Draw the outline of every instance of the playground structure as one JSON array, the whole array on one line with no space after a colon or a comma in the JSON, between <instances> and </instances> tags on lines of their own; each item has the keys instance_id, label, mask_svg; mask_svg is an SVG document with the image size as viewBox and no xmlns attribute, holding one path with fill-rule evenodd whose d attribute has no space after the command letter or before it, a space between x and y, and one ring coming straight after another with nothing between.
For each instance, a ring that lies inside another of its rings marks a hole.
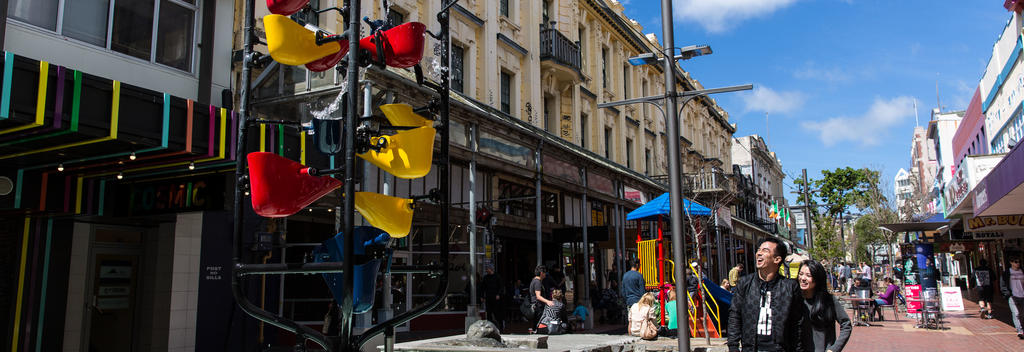
<instances>
[{"instance_id":1,"label":"playground structure","mask_svg":"<svg viewBox=\"0 0 1024 352\"><path fill-rule=\"evenodd\" d=\"M647 290L657 289L661 314L661 325L665 326L665 304L668 290L672 288L675 283L673 274L677 264L665 257L663 225L664 219L669 213L669 193L665 193L626 215L626 221L634 220L638 222L636 240L641 273ZM695 262L689 265L691 273L698 278L697 295L691 295L689 290L686 291L690 337L698 337L721 338L722 318L723 307L718 302L724 303L726 312L731 301L731 293L719 287L706 277ZM683 199L684 215L704 217L713 216L712 210L688 199ZM641 235L642 228L639 224L640 221L657 221L657 236L652 239L644 240Z\"/></svg>"},{"instance_id":2,"label":"playground structure","mask_svg":"<svg viewBox=\"0 0 1024 352\"><path fill-rule=\"evenodd\" d=\"M252 70L273 61L321 72L336 67L346 83L338 117L313 119L310 129L319 152L343 158L343 167L319 170L272 153L254 152L236 160L234 203L232 294L243 312L263 322L296 335L295 350L304 350L308 340L329 351L355 351L376 335L385 334L385 351L393 349L395 328L436 307L443 301L448 285L448 236L440 236L439 263L399 266L390 264L394 239L408 236L417 202L429 201L438 205L441 229L449 229L449 55L450 47L448 11L458 0L442 0L442 9L436 15L441 31L430 34L425 24L413 22L394 26L386 21L360 18L360 1L344 1L342 8L310 9L308 0L265 0L271 14L262 18L267 43L258 42L255 25L255 0L245 1L243 60L237 149L244 153L248 145L248 128L271 124L306 129L299 118L272 120L253 118L250 111ZM243 261L246 197L257 215L270 218L291 216L339 188L341 231L314 250L312 263L257 264ZM322 274L341 311L339 334L331 336L264 309L250 300L242 282L249 277L295 274ZM438 289L429 301L376 325L361 334L353 335L352 316L373 308L376 276L383 274L428 274L438 279ZM414 107L404 104L379 105L381 116L374 113L371 91L375 82L359 80L361 70L371 66L415 69L417 83L437 94L426 107ZM355 172L357 156L397 178L411 179L425 177L436 162L438 169L438 187L425 194L404 199L370 192L356 192L355 185L362 181ZM348 24L344 33L335 35L299 22L298 12L318 13L337 10ZM439 83L424 80L420 64L427 34L440 42ZM369 25L370 35L359 39L361 20ZM357 210L370 226L355 226L354 216ZM266 45L268 56L254 50L254 45ZM440 145L435 151L434 142L438 132Z\"/></svg>"}]
</instances>

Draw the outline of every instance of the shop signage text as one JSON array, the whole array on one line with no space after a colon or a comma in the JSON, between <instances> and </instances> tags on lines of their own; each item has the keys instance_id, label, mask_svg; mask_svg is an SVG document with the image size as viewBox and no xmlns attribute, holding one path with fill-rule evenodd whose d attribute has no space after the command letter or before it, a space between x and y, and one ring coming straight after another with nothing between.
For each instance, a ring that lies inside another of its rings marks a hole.
<instances>
[{"instance_id":1,"label":"shop signage text","mask_svg":"<svg viewBox=\"0 0 1024 352\"><path fill-rule=\"evenodd\" d=\"M982 216L968 218L966 223L968 231L973 231L1003 229L1024 229L1024 214L1016 214L1014 215Z\"/></svg>"},{"instance_id":2,"label":"shop signage text","mask_svg":"<svg viewBox=\"0 0 1024 352\"><path fill-rule=\"evenodd\" d=\"M118 188L117 199L115 206L119 215L139 215L174 212L222 209L225 189L223 176L219 175L148 182L141 182L122 185Z\"/></svg>"}]
</instances>

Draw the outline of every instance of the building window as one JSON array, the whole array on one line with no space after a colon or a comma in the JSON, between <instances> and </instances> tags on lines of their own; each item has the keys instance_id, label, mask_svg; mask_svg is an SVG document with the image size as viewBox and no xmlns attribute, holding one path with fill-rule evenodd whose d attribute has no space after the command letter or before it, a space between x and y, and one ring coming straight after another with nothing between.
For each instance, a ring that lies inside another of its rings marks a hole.
<instances>
[{"instance_id":1,"label":"building window","mask_svg":"<svg viewBox=\"0 0 1024 352\"><path fill-rule=\"evenodd\" d=\"M605 155L606 158L611 159L612 141L612 129L607 127L604 129Z\"/></svg>"},{"instance_id":2,"label":"building window","mask_svg":"<svg viewBox=\"0 0 1024 352\"><path fill-rule=\"evenodd\" d=\"M628 138L626 140L626 154L627 168L633 169L633 157L632 153L633 149L633 140Z\"/></svg>"},{"instance_id":3,"label":"building window","mask_svg":"<svg viewBox=\"0 0 1024 352\"><path fill-rule=\"evenodd\" d=\"M511 114L511 75L505 72L500 72L500 110L507 114Z\"/></svg>"},{"instance_id":4,"label":"building window","mask_svg":"<svg viewBox=\"0 0 1024 352\"><path fill-rule=\"evenodd\" d=\"M511 17L510 14L510 6L509 2L512 0L501 0L499 6L500 15L506 17L506 18Z\"/></svg>"},{"instance_id":5,"label":"building window","mask_svg":"<svg viewBox=\"0 0 1024 352\"><path fill-rule=\"evenodd\" d=\"M629 67L628 65L624 65L622 71L623 93L623 99L629 99L629 91L630 87L629 84Z\"/></svg>"},{"instance_id":6,"label":"building window","mask_svg":"<svg viewBox=\"0 0 1024 352\"><path fill-rule=\"evenodd\" d=\"M542 21L543 19L542 26L548 26L553 19L553 12L551 8L552 1L548 0L544 0L542 8Z\"/></svg>"},{"instance_id":7,"label":"building window","mask_svg":"<svg viewBox=\"0 0 1024 352\"><path fill-rule=\"evenodd\" d=\"M580 118L580 144L585 150L587 147L587 137L589 132L588 127L588 115L581 113Z\"/></svg>"},{"instance_id":8,"label":"building window","mask_svg":"<svg viewBox=\"0 0 1024 352\"><path fill-rule=\"evenodd\" d=\"M400 24L405 23L406 14L396 9L396 7L392 6L387 13L387 17L388 21L391 26L396 26Z\"/></svg>"},{"instance_id":9,"label":"building window","mask_svg":"<svg viewBox=\"0 0 1024 352\"><path fill-rule=\"evenodd\" d=\"M645 78L641 82L641 97L647 97L648 95L648 82ZM642 104L641 108L644 119L648 118L648 110L647 104Z\"/></svg>"},{"instance_id":10,"label":"building window","mask_svg":"<svg viewBox=\"0 0 1024 352\"><path fill-rule=\"evenodd\" d=\"M649 148L645 148L644 161L644 174L649 176L651 172L651 151Z\"/></svg>"},{"instance_id":11,"label":"building window","mask_svg":"<svg viewBox=\"0 0 1024 352\"><path fill-rule=\"evenodd\" d=\"M452 51L451 64L452 68L451 87L452 90L458 92L464 92L464 75L465 77L464 69L465 49L459 45L452 45Z\"/></svg>"},{"instance_id":12,"label":"building window","mask_svg":"<svg viewBox=\"0 0 1024 352\"><path fill-rule=\"evenodd\" d=\"M112 6L109 0L76 1L64 0L13 0L9 2L8 17L23 22L49 30L73 39L148 61L158 63L188 72L192 71L194 44L194 36L197 8L194 0L126 1L114 1ZM62 23L58 26L57 13L63 7Z\"/></svg>"},{"instance_id":13,"label":"building window","mask_svg":"<svg viewBox=\"0 0 1024 352\"><path fill-rule=\"evenodd\" d=\"M583 38L586 38L585 31L584 27L580 26L578 29L578 36L577 45L579 46L580 58L580 65L581 69L585 74L587 65L586 64L586 53L585 44L586 40Z\"/></svg>"},{"instance_id":14,"label":"building window","mask_svg":"<svg viewBox=\"0 0 1024 352\"><path fill-rule=\"evenodd\" d=\"M608 89L608 79L607 75L608 75L607 69L608 53L608 48L602 48L601 66L602 74L602 87Z\"/></svg>"}]
</instances>

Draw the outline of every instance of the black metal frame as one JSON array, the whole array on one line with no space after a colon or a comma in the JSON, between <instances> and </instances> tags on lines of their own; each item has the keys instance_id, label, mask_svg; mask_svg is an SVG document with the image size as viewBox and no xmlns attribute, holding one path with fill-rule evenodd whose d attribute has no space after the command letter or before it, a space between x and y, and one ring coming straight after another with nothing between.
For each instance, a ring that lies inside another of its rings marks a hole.
<instances>
[{"instance_id":1,"label":"black metal frame","mask_svg":"<svg viewBox=\"0 0 1024 352\"><path fill-rule=\"evenodd\" d=\"M347 236L343 251L344 262L259 264L244 262L242 256L244 248L243 234L246 206L244 193L248 187L246 157L236 158L233 231L233 271L231 279L232 293L243 312L259 320L297 334L296 350L305 350L305 341L310 340L329 351L358 351L362 345L377 335L384 333L386 338L385 349L393 348L395 328L437 307L443 300L447 292L448 280L448 236L441 236L440 264L416 266L392 266L390 273L424 273L436 275L439 281L437 291L429 302L373 327L358 336L352 335L353 295L348 290L340 305L342 314L339 336L330 336L265 310L250 301L242 287L244 277L255 275L342 273L345 287L354 287L353 236ZM441 145L436 163L440 174L440 189L430 195L440 206L441 228L447 231L450 225L449 111L449 55L450 46L449 23L449 9L459 0L441 0L444 6L436 17L441 27L440 33L429 35L441 41L442 49L440 58L444 67L438 84L416 80L422 85L432 88L440 96L436 99ZM244 41L239 110L241 121L238 128L237 150L243 155L248 141L247 127L260 123L275 124L295 124L291 121L251 119L249 115L251 92L252 68L260 66L267 60L252 49L259 42L254 31L254 0L249 0L245 2L244 25ZM360 98L358 94L349 94L344 131L345 137L343 169L325 170L338 174L344 179L343 195L354 195L356 182L360 181L354 175L357 147L356 140ZM358 43L360 30L360 1L347 1L343 8L348 11L346 18L348 27L343 34L347 35L349 43ZM361 67L360 50L350 50L339 69L344 68L349 87L359 87L358 77ZM342 217L343 233L352 235L354 228L354 196L344 196Z\"/></svg>"}]
</instances>

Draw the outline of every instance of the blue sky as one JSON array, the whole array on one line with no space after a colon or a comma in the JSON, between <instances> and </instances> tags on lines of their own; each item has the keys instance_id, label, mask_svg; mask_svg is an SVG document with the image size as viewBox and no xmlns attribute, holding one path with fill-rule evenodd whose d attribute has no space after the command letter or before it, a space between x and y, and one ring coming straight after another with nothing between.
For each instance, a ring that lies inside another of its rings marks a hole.
<instances>
[{"instance_id":1,"label":"blue sky","mask_svg":"<svg viewBox=\"0 0 1024 352\"><path fill-rule=\"evenodd\" d=\"M754 92L722 94L714 97L738 126L735 137L752 134L769 135L770 148L778 154L785 172L796 178L805 167L810 178L820 177L820 170L848 166L881 169L890 189L896 170L910 164L910 143L915 123L914 101L923 126L939 100L944 111L965 109L984 71L994 44L1011 14L1002 7L1002 1L846 0L674 0L676 45L709 44L715 53L680 63L707 88L749 83L755 84ZM662 36L659 0L622 0L626 14L644 26L644 32ZM786 178L787 192L791 191L792 179Z\"/></svg>"}]
</instances>

